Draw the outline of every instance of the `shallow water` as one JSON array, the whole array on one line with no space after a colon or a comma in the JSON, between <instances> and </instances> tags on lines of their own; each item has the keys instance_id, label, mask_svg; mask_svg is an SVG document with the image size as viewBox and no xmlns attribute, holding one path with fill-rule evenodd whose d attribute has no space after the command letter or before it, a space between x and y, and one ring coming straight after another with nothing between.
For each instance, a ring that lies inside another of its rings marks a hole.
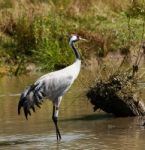
<instances>
[{"instance_id":1,"label":"shallow water","mask_svg":"<svg viewBox=\"0 0 145 150\"><path fill-rule=\"evenodd\" d=\"M25 150L27 149L32 150L36 149L37 150L49 150L47 149L56 150L120 150L145 150L145 129L142 125L144 120L142 117L116 118L110 115L106 114L102 112L93 112L92 106L87 102L85 95L85 89L83 89L79 80L78 80L71 89L64 97L61 105L59 117L59 125L62 136L62 141L58 143L56 141L55 129L53 123L51 119L52 111L52 106L51 102L44 102L41 109L37 109L36 113L31 116L28 121L26 121L22 112L20 116L17 115L17 106L20 94L20 93L25 87L33 82L38 76L22 76L24 77L14 78L7 77L0 79L0 150L5 150L9 149L16 150Z\"/></svg>"}]
</instances>

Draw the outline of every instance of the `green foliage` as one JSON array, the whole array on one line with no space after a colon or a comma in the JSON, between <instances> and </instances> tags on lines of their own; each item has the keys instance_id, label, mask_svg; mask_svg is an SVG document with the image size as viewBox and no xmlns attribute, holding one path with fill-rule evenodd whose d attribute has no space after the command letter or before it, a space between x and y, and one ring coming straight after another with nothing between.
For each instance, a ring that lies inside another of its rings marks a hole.
<instances>
[{"instance_id":1,"label":"green foliage","mask_svg":"<svg viewBox=\"0 0 145 150\"><path fill-rule=\"evenodd\" d=\"M90 4L86 1L80 0L75 1L73 0L69 1L65 0L57 2L56 0L46 1L48 0L29 0L23 4L21 2L17 3L13 3L11 0L8 0L4 2L0 2L0 7L7 9L2 11L2 15L0 15L0 57L4 63L12 64L12 66L18 66L12 71L18 74L23 71L27 63L36 63L43 70L53 70L61 68L73 62L74 58L73 54L68 45L68 35L71 33L79 33L83 31L82 37L83 36L93 42L87 45L79 45L80 49L84 50L94 46L93 50L98 56L102 57L106 56L107 52L111 51L115 51L120 49L124 55L126 50L129 51L130 43L138 41L142 38L143 26L144 22L145 10L143 2L134 0L131 4L126 2L126 7L123 8L122 1L101 1L98 4L95 0L90 0ZM82 57L86 59L90 52L86 51L82 53ZM19 12L14 6L16 4L21 6Z\"/></svg>"},{"instance_id":2,"label":"green foliage","mask_svg":"<svg viewBox=\"0 0 145 150\"><path fill-rule=\"evenodd\" d=\"M144 19L145 15L145 8L144 1L134 0L133 0L129 8L127 9L125 13L127 17L143 17Z\"/></svg>"},{"instance_id":3,"label":"green foliage","mask_svg":"<svg viewBox=\"0 0 145 150\"><path fill-rule=\"evenodd\" d=\"M71 49L70 51L68 45L67 32L67 28L64 28L64 21L63 23L60 16L56 16L52 17L53 16L49 15L46 17L41 17L36 19L34 26L36 43L36 49L34 49L33 54L33 58L37 61L34 61L42 66L40 67L44 70L52 70L61 68L67 65L71 62L72 62L73 57Z\"/></svg>"},{"instance_id":4,"label":"green foliage","mask_svg":"<svg viewBox=\"0 0 145 150\"><path fill-rule=\"evenodd\" d=\"M32 54L32 50L36 48L36 44L35 33L33 26L34 28L34 21L32 20L28 20L30 19L24 16L22 16L17 22L17 23L15 31L14 38L16 45L16 52L15 52L18 56L22 55L31 56Z\"/></svg>"},{"instance_id":5,"label":"green foliage","mask_svg":"<svg viewBox=\"0 0 145 150\"><path fill-rule=\"evenodd\" d=\"M12 8L12 1L10 0L5 0L0 3L0 8L2 9L5 8L3 9L8 8Z\"/></svg>"}]
</instances>

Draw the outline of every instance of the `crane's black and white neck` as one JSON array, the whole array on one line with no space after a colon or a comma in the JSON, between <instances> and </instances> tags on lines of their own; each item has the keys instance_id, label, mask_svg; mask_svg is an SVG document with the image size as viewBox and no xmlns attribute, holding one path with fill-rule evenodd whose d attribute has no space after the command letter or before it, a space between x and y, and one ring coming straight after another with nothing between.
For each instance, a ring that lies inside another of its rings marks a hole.
<instances>
[{"instance_id":1,"label":"crane's black and white neck","mask_svg":"<svg viewBox=\"0 0 145 150\"><path fill-rule=\"evenodd\" d=\"M53 108L52 118L55 125L56 132L56 136L58 141L61 139L61 135L59 130L57 122L58 122L59 107L63 96L69 89L75 80L77 78L80 71L81 65L81 61L80 54L76 48L74 44L76 41L81 40L85 40L76 35L72 35L70 39L69 44L74 52L76 59L76 61L72 64L63 69L49 73L44 75L34 82L35 83L31 85L27 88L24 91L21 95L18 106L18 114L20 114L20 111L23 106L24 113L27 120L29 114L30 116L31 114L31 108L35 113L35 106L41 107L39 106L44 100L45 99L49 99L51 102L52 100Z\"/></svg>"},{"instance_id":2,"label":"crane's black and white neck","mask_svg":"<svg viewBox=\"0 0 145 150\"><path fill-rule=\"evenodd\" d=\"M81 60L80 54L74 45L75 42L79 40L79 36L75 35L73 35L70 39L69 44L71 48L72 48L76 57L76 59Z\"/></svg>"}]
</instances>

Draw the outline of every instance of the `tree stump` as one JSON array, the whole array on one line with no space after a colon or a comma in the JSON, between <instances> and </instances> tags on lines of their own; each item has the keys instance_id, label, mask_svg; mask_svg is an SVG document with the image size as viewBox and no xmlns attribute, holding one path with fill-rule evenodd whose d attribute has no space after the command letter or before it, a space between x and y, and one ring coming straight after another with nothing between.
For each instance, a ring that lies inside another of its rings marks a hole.
<instances>
[{"instance_id":1,"label":"tree stump","mask_svg":"<svg viewBox=\"0 0 145 150\"><path fill-rule=\"evenodd\" d=\"M112 75L108 80L104 81L101 80L96 82L94 86L90 88L88 92L87 91L87 96L90 101L93 106L94 104L94 111L97 111L95 110L100 109L108 113L111 113L118 117L135 116L144 115L145 113L145 107L143 101L142 102L141 98L137 98L136 93L137 85L136 78L135 78L131 76L127 74L129 73L119 73Z\"/></svg>"}]
</instances>

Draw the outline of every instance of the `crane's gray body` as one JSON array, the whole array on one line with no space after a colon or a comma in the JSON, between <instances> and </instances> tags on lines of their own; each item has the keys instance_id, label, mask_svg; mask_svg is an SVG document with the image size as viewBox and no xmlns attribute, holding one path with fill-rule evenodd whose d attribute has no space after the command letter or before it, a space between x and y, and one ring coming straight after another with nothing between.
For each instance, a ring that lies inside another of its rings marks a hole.
<instances>
[{"instance_id":1,"label":"crane's gray body","mask_svg":"<svg viewBox=\"0 0 145 150\"><path fill-rule=\"evenodd\" d=\"M48 98L48 99L53 101L57 100L57 99L65 94L71 86L74 81L77 77L80 71L81 61L77 59L73 64L65 68L64 69L49 73L39 78L33 85L34 88L32 88L28 87L23 93L23 97L27 97L32 103L36 97L37 95L38 102L42 102L40 101L44 99L44 98ZM34 95L35 93L35 97Z\"/></svg>"},{"instance_id":2,"label":"crane's gray body","mask_svg":"<svg viewBox=\"0 0 145 150\"><path fill-rule=\"evenodd\" d=\"M73 64L61 70L50 73L43 76L35 82L35 84L39 84L41 86L42 84L42 89L45 94L46 92L46 97L49 99L54 101L55 100L59 97L64 95L68 90L74 81L77 77L80 71L81 62L80 60L76 60Z\"/></svg>"}]
</instances>

